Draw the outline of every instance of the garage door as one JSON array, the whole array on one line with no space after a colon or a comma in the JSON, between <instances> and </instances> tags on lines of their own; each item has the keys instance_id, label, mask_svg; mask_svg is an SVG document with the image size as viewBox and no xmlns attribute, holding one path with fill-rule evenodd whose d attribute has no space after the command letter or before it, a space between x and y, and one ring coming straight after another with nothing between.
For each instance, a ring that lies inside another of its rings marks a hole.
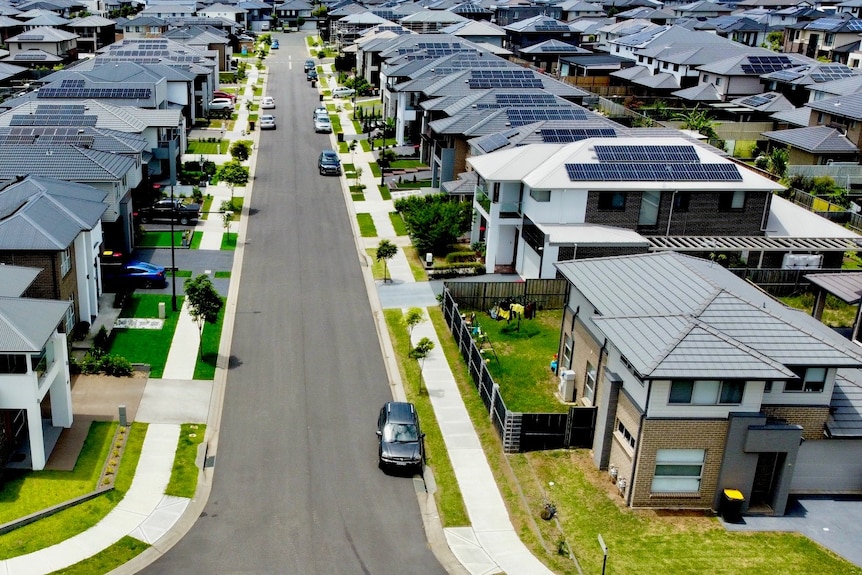
<instances>
[{"instance_id":1,"label":"garage door","mask_svg":"<svg viewBox=\"0 0 862 575\"><path fill-rule=\"evenodd\" d=\"M790 489L792 493L802 494L811 493L862 493L862 440L829 440L807 441L800 446L794 474Z\"/></svg>"}]
</instances>

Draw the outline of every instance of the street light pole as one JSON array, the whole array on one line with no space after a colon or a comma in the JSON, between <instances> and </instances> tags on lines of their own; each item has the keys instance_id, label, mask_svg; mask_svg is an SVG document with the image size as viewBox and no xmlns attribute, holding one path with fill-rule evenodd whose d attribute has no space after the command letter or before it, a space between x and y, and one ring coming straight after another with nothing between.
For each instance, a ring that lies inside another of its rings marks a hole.
<instances>
[{"instance_id":1,"label":"street light pole","mask_svg":"<svg viewBox=\"0 0 862 575\"><path fill-rule=\"evenodd\" d=\"M172 210L170 222L171 248L172 292L172 297L171 301L172 305L172 309L174 312L178 311L177 305L176 284L175 244L174 224L176 215L176 206L174 202L174 185L172 182L171 187L171 210Z\"/></svg>"}]
</instances>

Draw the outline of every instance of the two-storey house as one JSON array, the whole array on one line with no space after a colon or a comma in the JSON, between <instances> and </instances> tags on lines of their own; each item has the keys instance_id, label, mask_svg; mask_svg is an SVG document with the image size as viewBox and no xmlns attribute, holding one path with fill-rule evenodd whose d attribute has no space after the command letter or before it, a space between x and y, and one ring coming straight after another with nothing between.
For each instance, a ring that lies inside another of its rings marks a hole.
<instances>
[{"instance_id":1,"label":"two-storey house","mask_svg":"<svg viewBox=\"0 0 862 575\"><path fill-rule=\"evenodd\" d=\"M858 378L862 355L857 347L804 312L792 310L712 261L671 252L562 262L555 266L570 285L561 331L560 366L567 380L574 377L573 396L564 399L597 408L592 454L596 467L607 470L627 506L646 508L720 509L723 489L737 489L744 495L743 511L784 515L789 493L862 491L862 401Z\"/></svg>"}]
</instances>

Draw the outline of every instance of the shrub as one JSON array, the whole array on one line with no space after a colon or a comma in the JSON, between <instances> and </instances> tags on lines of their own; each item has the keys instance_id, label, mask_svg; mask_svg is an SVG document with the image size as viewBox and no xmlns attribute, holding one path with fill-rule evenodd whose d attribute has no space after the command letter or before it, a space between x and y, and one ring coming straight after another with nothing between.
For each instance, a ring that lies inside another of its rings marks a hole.
<instances>
[{"instance_id":1,"label":"shrub","mask_svg":"<svg viewBox=\"0 0 862 575\"><path fill-rule=\"evenodd\" d=\"M86 321L80 321L76 323L71 332L71 341L80 341L84 339L89 332L90 327L90 323Z\"/></svg>"},{"instance_id":2,"label":"shrub","mask_svg":"<svg viewBox=\"0 0 862 575\"><path fill-rule=\"evenodd\" d=\"M464 262L474 262L476 258L476 253L473 251L464 251L462 252L452 252L446 255L446 260L447 264L459 263Z\"/></svg>"},{"instance_id":3,"label":"shrub","mask_svg":"<svg viewBox=\"0 0 862 575\"><path fill-rule=\"evenodd\" d=\"M127 377L132 375L133 369L131 362L124 357L109 355L103 358L102 364L102 368L105 373L116 377Z\"/></svg>"},{"instance_id":4,"label":"shrub","mask_svg":"<svg viewBox=\"0 0 862 575\"><path fill-rule=\"evenodd\" d=\"M191 197L195 203L201 204L203 200L203 193L199 186L193 186Z\"/></svg>"},{"instance_id":5,"label":"shrub","mask_svg":"<svg viewBox=\"0 0 862 575\"><path fill-rule=\"evenodd\" d=\"M109 335L104 325L99 328L99 329L94 339L94 349L101 354L102 353L106 352L109 346Z\"/></svg>"}]
</instances>

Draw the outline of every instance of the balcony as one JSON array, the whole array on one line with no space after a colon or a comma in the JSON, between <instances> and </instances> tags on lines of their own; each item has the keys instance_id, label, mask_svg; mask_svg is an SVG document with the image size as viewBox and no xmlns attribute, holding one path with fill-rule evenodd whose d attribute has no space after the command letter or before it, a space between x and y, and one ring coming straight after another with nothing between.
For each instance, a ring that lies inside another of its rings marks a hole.
<instances>
[{"instance_id":1,"label":"balcony","mask_svg":"<svg viewBox=\"0 0 862 575\"><path fill-rule=\"evenodd\" d=\"M475 194L475 199L478 204L482 207L486 214L491 215L491 201L487 194L479 188L477 186L477 190Z\"/></svg>"},{"instance_id":2,"label":"balcony","mask_svg":"<svg viewBox=\"0 0 862 575\"><path fill-rule=\"evenodd\" d=\"M499 214L501 219L522 219L522 206L520 202L502 202L498 204L500 209Z\"/></svg>"}]
</instances>

